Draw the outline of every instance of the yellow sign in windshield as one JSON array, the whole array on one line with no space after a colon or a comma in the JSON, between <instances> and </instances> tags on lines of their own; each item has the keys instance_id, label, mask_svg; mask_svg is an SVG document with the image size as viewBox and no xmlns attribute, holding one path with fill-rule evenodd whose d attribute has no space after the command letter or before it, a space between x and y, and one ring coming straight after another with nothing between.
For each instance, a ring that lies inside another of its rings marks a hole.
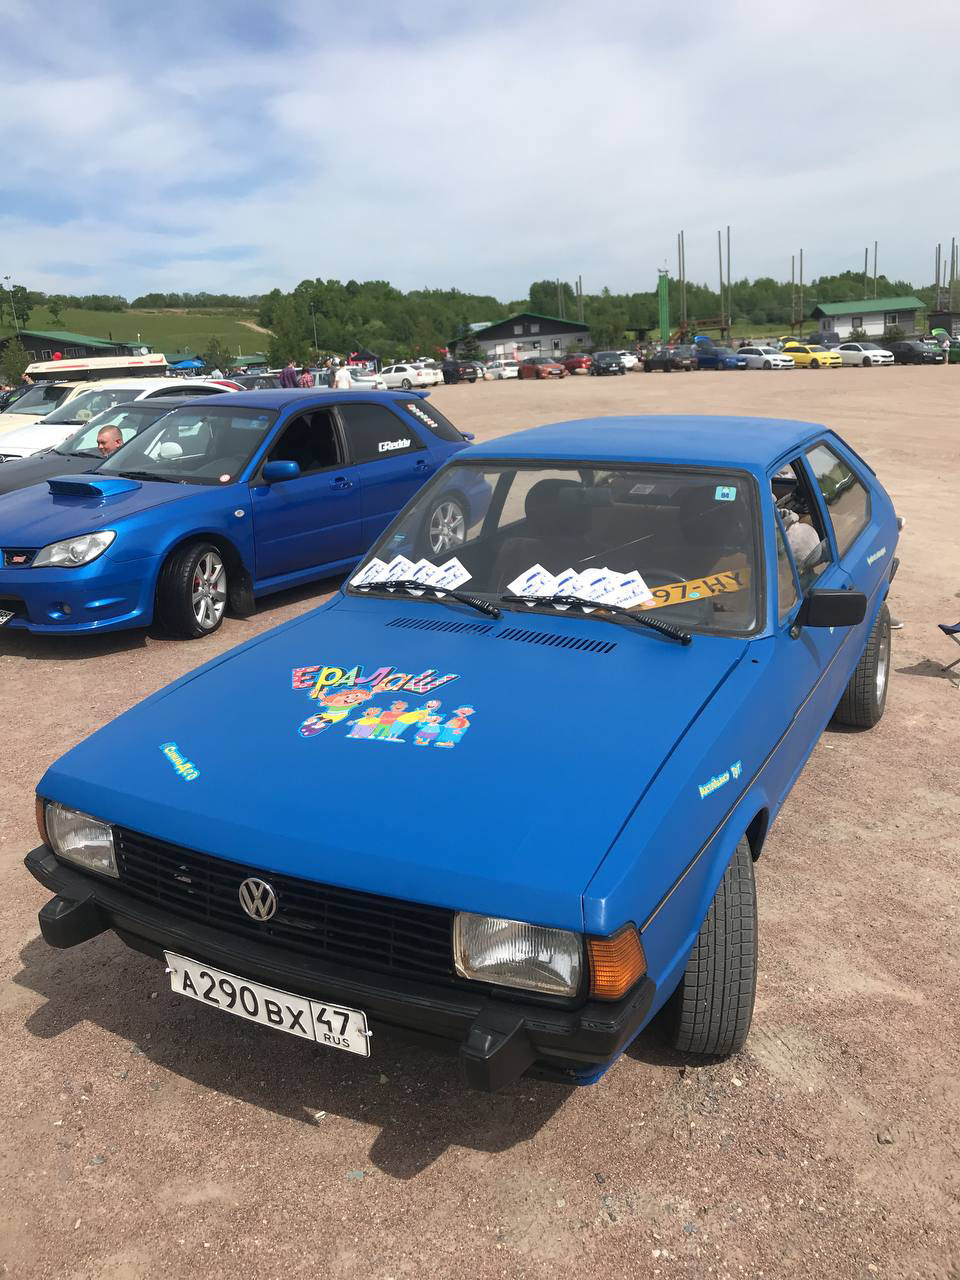
<instances>
[{"instance_id":1,"label":"yellow sign in windshield","mask_svg":"<svg viewBox=\"0 0 960 1280\"><path fill-rule=\"evenodd\" d=\"M638 607L640 612L722 594L743 591L749 584L750 578L749 569L742 569L721 571L705 577L650 588L654 600Z\"/></svg>"}]
</instances>

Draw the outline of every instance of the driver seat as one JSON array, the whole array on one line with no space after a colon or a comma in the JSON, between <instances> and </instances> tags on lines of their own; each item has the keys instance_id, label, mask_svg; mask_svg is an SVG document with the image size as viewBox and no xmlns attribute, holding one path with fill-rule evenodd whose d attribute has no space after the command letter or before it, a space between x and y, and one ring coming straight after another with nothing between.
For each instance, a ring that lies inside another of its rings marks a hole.
<instances>
[{"instance_id":1,"label":"driver seat","mask_svg":"<svg viewBox=\"0 0 960 1280\"><path fill-rule=\"evenodd\" d=\"M525 519L519 527L525 532L513 534L505 538L498 552L492 577L501 592L517 576L538 563L555 574L581 561L585 548L585 537L590 527L591 510L578 499L583 495L580 481L549 478L537 482L528 491L525 501Z\"/></svg>"}]
</instances>

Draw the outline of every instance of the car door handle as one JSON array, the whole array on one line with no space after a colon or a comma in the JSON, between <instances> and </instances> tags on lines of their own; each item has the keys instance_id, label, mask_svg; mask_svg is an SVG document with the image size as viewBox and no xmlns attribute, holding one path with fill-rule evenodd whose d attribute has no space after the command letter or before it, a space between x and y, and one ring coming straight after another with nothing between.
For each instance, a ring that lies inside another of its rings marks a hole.
<instances>
[{"instance_id":1,"label":"car door handle","mask_svg":"<svg viewBox=\"0 0 960 1280\"><path fill-rule=\"evenodd\" d=\"M353 488L353 482L342 476L338 476L330 482L330 488L335 490L344 491Z\"/></svg>"},{"instance_id":2,"label":"car door handle","mask_svg":"<svg viewBox=\"0 0 960 1280\"><path fill-rule=\"evenodd\" d=\"M427 471L431 469L429 463L422 459L415 462L415 468L420 471Z\"/></svg>"}]
</instances>

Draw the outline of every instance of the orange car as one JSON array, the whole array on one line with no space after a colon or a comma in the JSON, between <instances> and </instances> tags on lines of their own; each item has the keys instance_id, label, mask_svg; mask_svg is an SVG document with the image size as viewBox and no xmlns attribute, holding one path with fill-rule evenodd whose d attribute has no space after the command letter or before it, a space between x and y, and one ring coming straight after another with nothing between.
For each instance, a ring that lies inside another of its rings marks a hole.
<instances>
[{"instance_id":1,"label":"orange car","mask_svg":"<svg viewBox=\"0 0 960 1280\"><path fill-rule=\"evenodd\" d=\"M546 378L557 377L562 378L567 376L567 369L561 364L551 358L542 356L525 359L520 363L518 376L522 379L527 378Z\"/></svg>"}]
</instances>

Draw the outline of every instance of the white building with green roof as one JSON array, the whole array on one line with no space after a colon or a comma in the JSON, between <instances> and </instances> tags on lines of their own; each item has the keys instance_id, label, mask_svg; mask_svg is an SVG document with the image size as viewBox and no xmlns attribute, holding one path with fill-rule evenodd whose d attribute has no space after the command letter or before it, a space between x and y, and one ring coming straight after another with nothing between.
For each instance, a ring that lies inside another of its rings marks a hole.
<instances>
[{"instance_id":1,"label":"white building with green roof","mask_svg":"<svg viewBox=\"0 0 960 1280\"><path fill-rule=\"evenodd\" d=\"M874 298L840 302L820 303L813 308L812 315L818 319L820 331L834 331L844 340L854 331L863 331L870 337L882 337L888 330L896 328L908 335L923 331L922 319L927 307L922 301L912 296Z\"/></svg>"}]
</instances>

